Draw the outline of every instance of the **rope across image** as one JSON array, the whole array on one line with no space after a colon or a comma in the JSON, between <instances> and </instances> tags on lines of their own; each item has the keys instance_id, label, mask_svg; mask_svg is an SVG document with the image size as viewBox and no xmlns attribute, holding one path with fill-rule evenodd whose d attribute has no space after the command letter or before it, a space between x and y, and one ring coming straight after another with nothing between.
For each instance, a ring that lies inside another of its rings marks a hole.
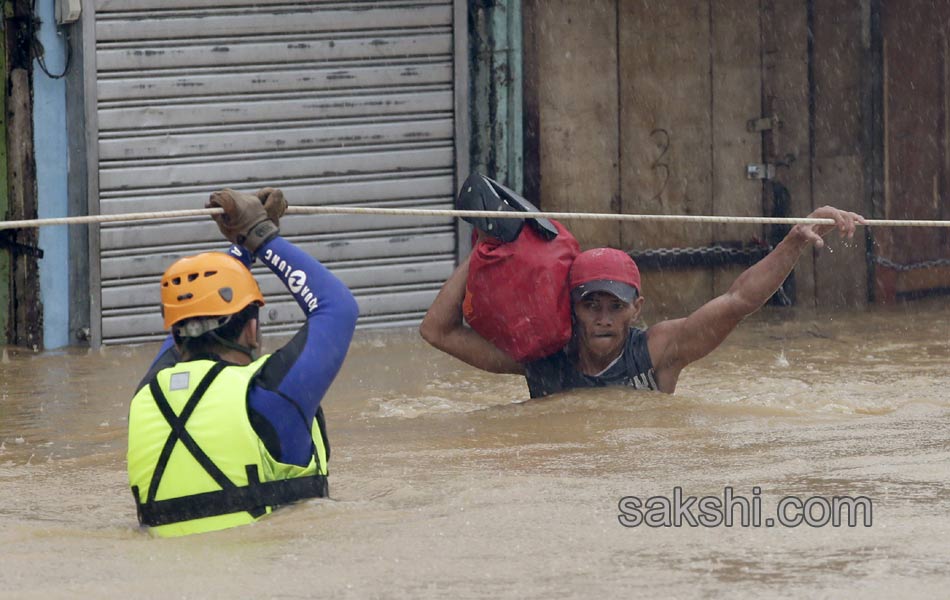
<instances>
[{"instance_id":1,"label":"rope across image","mask_svg":"<svg viewBox=\"0 0 950 600\"><path fill-rule=\"evenodd\" d=\"M545 211L531 212L472 210L391 208L339 206L299 206L287 208L287 214L316 214L437 217L486 217L508 219L522 219L535 218L618 221L667 222L687 223L804 225L835 224L831 219L781 217L718 216L712 215L674 215L554 212ZM54 218L0 221L0 230L42 227L46 226L151 221L224 214L221 208L209 208L105 215L90 215ZM909 227L950 227L950 220L920 220L866 219L864 224L868 226Z\"/></svg>"}]
</instances>

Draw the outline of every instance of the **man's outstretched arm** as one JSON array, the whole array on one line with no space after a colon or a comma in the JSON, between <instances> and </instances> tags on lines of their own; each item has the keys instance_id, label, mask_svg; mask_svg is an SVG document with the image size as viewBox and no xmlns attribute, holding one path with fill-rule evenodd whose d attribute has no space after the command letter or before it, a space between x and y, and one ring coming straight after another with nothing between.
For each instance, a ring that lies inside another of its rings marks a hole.
<instances>
[{"instance_id":1,"label":"man's outstretched arm","mask_svg":"<svg viewBox=\"0 0 950 600\"><path fill-rule=\"evenodd\" d=\"M654 363L658 382L663 391L672 392L680 371L687 365L705 356L721 344L742 319L758 310L778 289L797 263L802 252L813 243L820 248L824 245L822 236L837 228L842 236L852 238L857 223L864 223L864 218L857 214L825 206L814 211L808 218L830 218L835 220L835 225L796 225L775 249L760 261L743 272L726 293L710 301L685 318L661 322L650 328L648 335L650 353Z\"/></svg>"},{"instance_id":2,"label":"man's outstretched arm","mask_svg":"<svg viewBox=\"0 0 950 600\"><path fill-rule=\"evenodd\" d=\"M462 306L464 298L470 259L466 258L453 273L443 286L427 312L420 327L420 333L425 340L437 348L479 369L496 373L524 374L523 366L463 323Z\"/></svg>"}]
</instances>

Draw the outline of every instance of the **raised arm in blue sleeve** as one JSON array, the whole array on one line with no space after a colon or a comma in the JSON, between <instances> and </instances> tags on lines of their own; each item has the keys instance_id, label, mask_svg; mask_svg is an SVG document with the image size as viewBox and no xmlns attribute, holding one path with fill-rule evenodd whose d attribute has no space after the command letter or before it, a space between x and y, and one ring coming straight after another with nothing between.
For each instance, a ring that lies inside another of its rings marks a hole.
<instances>
[{"instance_id":1,"label":"raised arm in blue sleeve","mask_svg":"<svg viewBox=\"0 0 950 600\"><path fill-rule=\"evenodd\" d=\"M288 241L278 236L257 250L256 257L280 278L305 314L307 320L292 340L273 354L258 374L249 392L248 404L255 427L276 460L305 466L313 455L311 425L324 395L341 367L352 338L358 314L358 306L349 289L320 263Z\"/></svg>"}]
</instances>

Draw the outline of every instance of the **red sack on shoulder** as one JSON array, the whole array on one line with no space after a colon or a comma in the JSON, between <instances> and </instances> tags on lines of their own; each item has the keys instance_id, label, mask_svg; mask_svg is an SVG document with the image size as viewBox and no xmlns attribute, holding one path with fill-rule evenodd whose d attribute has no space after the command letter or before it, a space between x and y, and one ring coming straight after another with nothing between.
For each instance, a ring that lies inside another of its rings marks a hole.
<instances>
[{"instance_id":1,"label":"red sack on shoulder","mask_svg":"<svg viewBox=\"0 0 950 600\"><path fill-rule=\"evenodd\" d=\"M478 242L472 252L462 313L472 329L519 362L527 362L548 356L564 347L572 336L571 306L568 274L574 259L579 254L579 244L566 228L552 220L558 231L557 237L550 241L542 237L527 223L515 241L504 243L492 238L486 238Z\"/></svg>"}]
</instances>

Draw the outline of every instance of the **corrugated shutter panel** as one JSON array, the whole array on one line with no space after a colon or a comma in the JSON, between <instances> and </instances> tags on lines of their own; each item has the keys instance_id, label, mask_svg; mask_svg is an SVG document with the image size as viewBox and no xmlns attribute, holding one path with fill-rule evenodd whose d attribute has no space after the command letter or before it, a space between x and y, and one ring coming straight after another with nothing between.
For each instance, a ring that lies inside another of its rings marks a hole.
<instances>
[{"instance_id":1,"label":"corrugated shutter panel","mask_svg":"<svg viewBox=\"0 0 950 600\"><path fill-rule=\"evenodd\" d=\"M455 182L453 90L453 4L449 1L301 2L249 0L97 0L96 37L99 201L102 214L202 207L211 191L226 186L250 192L264 185L281 186L292 205L348 205L451 208ZM445 219L298 215L285 218L281 233L326 264L352 288L360 304L362 327L417 323L454 266L455 222ZM100 238L102 340L107 344L142 341L162 336L157 281L165 267L182 255L227 247L210 219L102 226ZM270 332L291 331L299 326L301 313L274 275L262 267L254 268L269 302L261 318Z\"/></svg>"}]
</instances>

